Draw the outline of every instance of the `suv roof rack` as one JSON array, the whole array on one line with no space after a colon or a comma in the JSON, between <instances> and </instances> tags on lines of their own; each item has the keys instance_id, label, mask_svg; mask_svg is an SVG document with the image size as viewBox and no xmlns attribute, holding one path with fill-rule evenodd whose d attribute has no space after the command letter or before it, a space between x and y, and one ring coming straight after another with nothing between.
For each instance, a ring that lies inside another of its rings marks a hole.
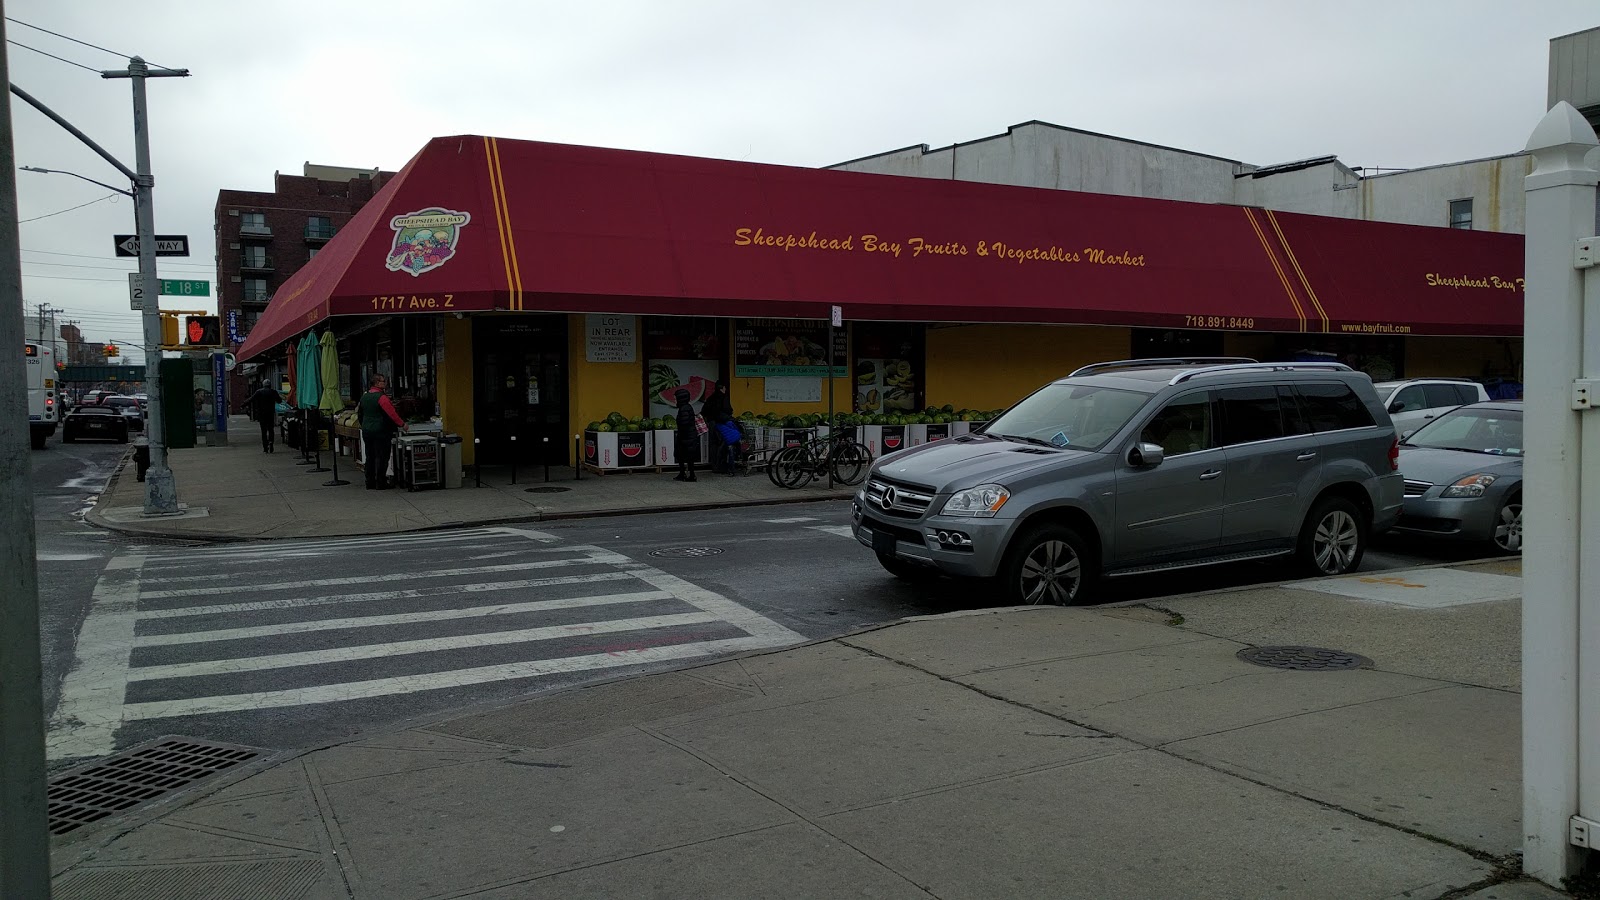
<instances>
[{"instance_id":1,"label":"suv roof rack","mask_svg":"<svg viewBox=\"0 0 1600 900\"><path fill-rule=\"evenodd\" d=\"M1071 377L1121 369L1150 368L1199 365L1206 366L1241 364L1256 364L1258 360L1242 357L1171 357L1169 358L1153 358L1133 359L1095 363L1082 367L1070 373Z\"/></svg>"},{"instance_id":2,"label":"suv roof rack","mask_svg":"<svg viewBox=\"0 0 1600 900\"><path fill-rule=\"evenodd\" d=\"M1354 371L1349 365L1335 362L1277 362L1265 363L1253 362L1209 366L1185 371L1173 377L1167 384L1175 385L1191 379L1198 375L1211 374L1240 370L1271 371Z\"/></svg>"}]
</instances>

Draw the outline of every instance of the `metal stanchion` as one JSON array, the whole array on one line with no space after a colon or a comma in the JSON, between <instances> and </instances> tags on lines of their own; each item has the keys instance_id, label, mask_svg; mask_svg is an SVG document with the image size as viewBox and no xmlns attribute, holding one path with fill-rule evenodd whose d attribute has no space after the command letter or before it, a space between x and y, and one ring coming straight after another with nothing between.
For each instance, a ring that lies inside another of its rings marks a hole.
<instances>
[{"instance_id":1,"label":"metal stanchion","mask_svg":"<svg viewBox=\"0 0 1600 900\"><path fill-rule=\"evenodd\" d=\"M301 457L294 465L310 465L314 462L310 459L308 429L307 410L301 409L299 419L300 423Z\"/></svg>"},{"instance_id":2,"label":"metal stanchion","mask_svg":"<svg viewBox=\"0 0 1600 900\"><path fill-rule=\"evenodd\" d=\"M582 480L581 468L583 457L582 434L574 435L574 458L575 480Z\"/></svg>"},{"instance_id":3,"label":"metal stanchion","mask_svg":"<svg viewBox=\"0 0 1600 900\"><path fill-rule=\"evenodd\" d=\"M549 467L550 469L549 439L547 435L542 438L542 454L544 473L544 482L548 483L550 480Z\"/></svg>"},{"instance_id":4,"label":"metal stanchion","mask_svg":"<svg viewBox=\"0 0 1600 900\"><path fill-rule=\"evenodd\" d=\"M475 436L473 440L474 446L474 459L475 481L475 487L481 487L481 440Z\"/></svg>"},{"instance_id":5,"label":"metal stanchion","mask_svg":"<svg viewBox=\"0 0 1600 900\"><path fill-rule=\"evenodd\" d=\"M308 469L306 473L325 473L330 471L321 465L320 457L321 411L319 409L311 411L315 427L311 430L315 440L315 463L313 468ZM332 437L330 428L330 446Z\"/></svg>"},{"instance_id":6,"label":"metal stanchion","mask_svg":"<svg viewBox=\"0 0 1600 900\"><path fill-rule=\"evenodd\" d=\"M340 478L338 470L338 460L341 448L338 436L334 434L332 426L330 424L330 443L332 450L333 463L331 480L323 484L323 486L341 486L351 483Z\"/></svg>"},{"instance_id":7,"label":"metal stanchion","mask_svg":"<svg viewBox=\"0 0 1600 900\"><path fill-rule=\"evenodd\" d=\"M514 435L510 435L512 464L511 481L513 485L517 483L517 463L518 465L516 442L518 438Z\"/></svg>"}]
</instances>

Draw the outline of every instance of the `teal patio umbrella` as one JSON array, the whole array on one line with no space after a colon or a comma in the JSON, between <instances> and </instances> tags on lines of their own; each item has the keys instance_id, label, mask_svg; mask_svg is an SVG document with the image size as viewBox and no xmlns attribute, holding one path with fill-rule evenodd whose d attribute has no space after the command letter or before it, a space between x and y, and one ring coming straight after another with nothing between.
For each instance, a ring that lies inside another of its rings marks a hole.
<instances>
[{"instance_id":1,"label":"teal patio umbrella","mask_svg":"<svg viewBox=\"0 0 1600 900\"><path fill-rule=\"evenodd\" d=\"M307 333L297 345L296 390L297 407L302 411L303 435L302 460L299 464L311 464L311 442L315 439L317 406L320 401L321 385L319 358L319 349L314 330ZM318 460L311 471L323 470Z\"/></svg>"},{"instance_id":2,"label":"teal patio umbrella","mask_svg":"<svg viewBox=\"0 0 1600 900\"><path fill-rule=\"evenodd\" d=\"M325 330L318 344L321 388L319 408L320 412L327 414L331 431L332 416L343 409L344 402L339 389L338 357L335 339L330 330ZM334 441L330 438L333 462L332 479L323 486L337 486L349 484L347 480L341 480L338 473L338 463L339 453Z\"/></svg>"}]
</instances>

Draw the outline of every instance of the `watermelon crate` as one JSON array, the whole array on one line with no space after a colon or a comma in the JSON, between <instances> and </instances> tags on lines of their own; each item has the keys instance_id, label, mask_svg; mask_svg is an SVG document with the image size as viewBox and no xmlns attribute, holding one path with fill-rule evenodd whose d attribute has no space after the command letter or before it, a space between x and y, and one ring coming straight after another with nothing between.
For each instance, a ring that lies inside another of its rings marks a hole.
<instances>
[{"instance_id":1,"label":"watermelon crate","mask_svg":"<svg viewBox=\"0 0 1600 900\"><path fill-rule=\"evenodd\" d=\"M649 431L615 432L601 432L586 430L584 434L584 461L590 468L601 471L645 468L656 464L653 460L654 433Z\"/></svg>"}]
</instances>

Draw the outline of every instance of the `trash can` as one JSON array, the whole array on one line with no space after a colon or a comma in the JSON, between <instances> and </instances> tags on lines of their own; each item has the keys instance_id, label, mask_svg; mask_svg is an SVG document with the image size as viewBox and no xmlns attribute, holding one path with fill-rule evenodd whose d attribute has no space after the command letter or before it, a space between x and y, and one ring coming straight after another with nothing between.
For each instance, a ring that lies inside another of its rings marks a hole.
<instances>
[{"instance_id":1,"label":"trash can","mask_svg":"<svg viewBox=\"0 0 1600 900\"><path fill-rule=\"evenodd\" d=\"M446 489L463 487L463 440L459 434L444 434L438 439L441 446L441 475L442 487Z\"/></svg>"},{"instance_id":2,"label":"trash can","mask_svg":"<svg viewBox=\"0 0 1600 900\"><path fill-rule=\"evenodd\" d=\"M136 467L136 480L143 483L146 479L146 473L150 465L150 453L148 440L144 438L135 440L134 449L134 460Z\"/></svg>"}]
</instances>

